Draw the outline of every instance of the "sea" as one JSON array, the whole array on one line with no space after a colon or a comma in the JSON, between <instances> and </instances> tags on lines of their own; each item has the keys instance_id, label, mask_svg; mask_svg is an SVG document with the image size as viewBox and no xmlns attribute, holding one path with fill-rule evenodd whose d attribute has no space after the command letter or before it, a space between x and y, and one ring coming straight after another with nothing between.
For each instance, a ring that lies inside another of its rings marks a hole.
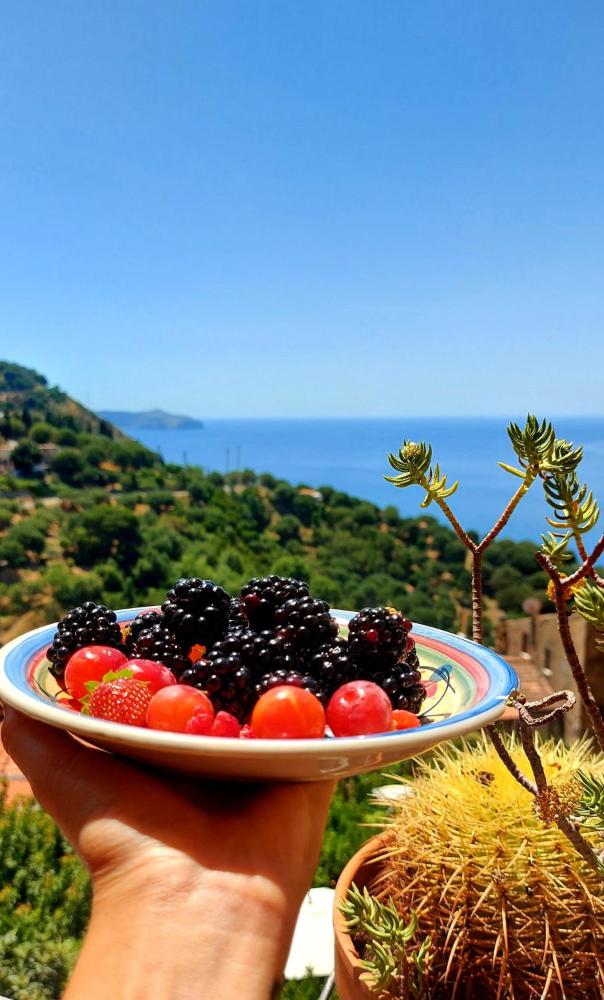
<instances>
[{"instance_id":1,"label":"sea","mask_svg":"<svg viewBox=\"0 0 604 1000\"><path fill-rule=\"evenodd\" d=\"M515 458L506 431L506 421L494 418L410 418L366 419L207 419L200 430L137 430L134 436L169 462L200 466L206 471L230 472L246 468L269 473L292 483L318 488L325 484L382 506L393 505L406 517L418 516L423 495L419 487L397 488L383 478L392 471L387 462L388 452L397 452L404 439L431 443L434 458L451 483L459 479L459 489L449 502L463 525L480 533L487 532L520 482L497 466L498 460L515 465ZM579 475L604 504L604 417L560 417L553 421L558 436L584 446L584 456ZM513 516L501 537L537 541L541 533L549 529L544 517L552 513L545 503L540 483L536 482ZM427 512L442 520L439 509L432 503Z\"/></svg>"}]
</instances>

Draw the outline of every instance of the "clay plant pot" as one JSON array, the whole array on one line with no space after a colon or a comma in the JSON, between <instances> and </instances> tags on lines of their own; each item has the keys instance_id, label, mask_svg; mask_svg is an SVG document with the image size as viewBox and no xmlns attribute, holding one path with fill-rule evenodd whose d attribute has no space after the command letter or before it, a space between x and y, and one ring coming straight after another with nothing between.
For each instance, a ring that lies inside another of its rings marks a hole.
<instances>
[{"instance_id":1,"label":"clay plant pot","mask_svg":"<svg viewBox=\"0 0 604 1000\"><path fill-rule=\"evenodd\" d=\"M353 881L361 891L366 885L371 892L371 885L380 873L381 863L378 859L388 845L388 838L381 834L370 839L349 861L343 870L336 885L334 901L335 963L335 979L339 1000L376 1000L376 994L359 978L363 971L359 964L360 960L352 940L346 929L345 920L340 911L340 905L344 900Z\"/></svg>"}]
</instances>

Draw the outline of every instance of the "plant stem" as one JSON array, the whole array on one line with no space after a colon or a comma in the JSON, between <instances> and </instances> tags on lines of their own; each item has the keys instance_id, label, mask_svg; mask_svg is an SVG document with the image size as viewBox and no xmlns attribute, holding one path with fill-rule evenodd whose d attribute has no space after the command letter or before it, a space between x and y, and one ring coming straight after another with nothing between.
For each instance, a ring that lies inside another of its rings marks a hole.
<instances>
[{"instance_id":1,"label":"plant stem","mask_svg":"<svg viewBox=\"0 0 604 1000\"><path fill-rule=\"evenodd\" d=\"M472 554L472 636L475 641L483 642L483 596L482 555L505 526L516 508L533 483L538 471L536 467L532 466L527 469L524 481L510 499L498 519L479 544L475 543L462 526L445 500L437 496L433 498L453 528L458 538ZM429 493L429 481L423 476L420 484Z\"/></svg>"},{"instance_id":2,"label":"plant stem","mask_svg":"<svg viewBox=\"0 0 604 1000\"><path fill-rule=\"evenodd\" d=\"M596 853L580 832L574 823L565 816L560 816L556 821L556 825L571 843L587 864L595 870L601 878L603 873L602 866ZM535 778L537 794L547 791L548 785L542 762L534 742L533 735L526 723L520 718L519 722L520 734L524 751L531 766Z\"/></svg>"},{"instance_id":3,"label":"plant stem","mask_svg":"<svg viewBox=\"0 0 604 1000\"><path fill-rule=\"evenodd\" d=\"M440 508L450 523L461 542L470 550L474 552L476 545L462 526L445 500L437 496L433 498ZM417 483L426 490L426 494L430 495L430 485L426 477L422 476Z\"/></svg>"},{"instance_id":4,"label":"plant stem","mask_svg":"<svg viewBox=\"0 0 604 1000\"><path fill-rule=\"evenodd\" d=\"M564 586L569 589L581 581L591 570L597 560L604 551L604 534L603 534L589 556L584 561L580 567L571 575L560 579ZM559 576L556 569L550 559L545 554L541 560L539 557L542 553L537 554L537 560L548 573L555 582L555 576Z\"/></svg>"},{"instance_id":5,"label":"plant stem","mask_svg":"<svg viewBox=\"0 0 604 1000\"><path fill-rule=\"evenodd\" d=\"M559 632L563 647L580 696L589 715L594 733L601 750L604 752L604 717L595 700L584 669L579 659L570 629L566 594L569 588L570 581L578 581L584 577L597 555L593 556L600 544L572 577L562 578L549 558L540 551L536 556L538 563L546 570L553 582L555 603ZM604 550L604 535L600 542Z\"/></svg>"},{"instance_id":6,"label":"plant stem","mask_svg":"<svg viewBox=\"0 0 604 1000\"><path fill-rule=\"evenodd\" d=\"M531 794L535 797L538 793L537 785L528 779L516 764L510 754L495 726L492 725L487 727L487 731L493 745L500 758L508 770L520 785Z\"/></svg>"},{"instance_id":7,"label":"plant stem","mask_svg":"<svg viewBox=\"0 0 604 1000\"><path fill-rule=\"evenodd\" d=\"M478 551L483 552L492 542L508 522L515 509L530 488L536 477L537 473L537 468L532 466L527 469L524 481L507 503L501 515L490 530L483 538L477 547Z\"/></svg>"}]
</instances>

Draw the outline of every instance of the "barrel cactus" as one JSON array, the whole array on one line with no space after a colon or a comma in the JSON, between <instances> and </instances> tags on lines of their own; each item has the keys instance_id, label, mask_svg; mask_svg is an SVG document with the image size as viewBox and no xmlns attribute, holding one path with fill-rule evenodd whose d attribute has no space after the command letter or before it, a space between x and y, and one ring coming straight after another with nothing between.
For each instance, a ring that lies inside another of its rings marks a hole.
<instances>
[{"instance_id":1,"label":"barrel cactus","mask_svg":"<svg viewBox=\"0 0 604 1000\"><path fill-rule=\"evenodd\" d=\"M405 796L388 825L393 844L383 860L382 876L372 890L379 898L393 904L402 917L414 912L421 938L429 937L429 996L441 1000L457 997L504 998L601 998L604 994L604 879L584 863L550 818L557 808L573 814L582 792L577 772L604 778L604 758L594 755L585 740L569 748L550 740L541 744L540 751L553 792L548 802L539 804L516 783L486 739L477 746L443 747L431 761L419 763L410 796ZM604 847L600 832L583 829L586 836L598 850ZM511 752L518 764L524 763L520 749L512 741Z\"/></svg>"}]
</instances>

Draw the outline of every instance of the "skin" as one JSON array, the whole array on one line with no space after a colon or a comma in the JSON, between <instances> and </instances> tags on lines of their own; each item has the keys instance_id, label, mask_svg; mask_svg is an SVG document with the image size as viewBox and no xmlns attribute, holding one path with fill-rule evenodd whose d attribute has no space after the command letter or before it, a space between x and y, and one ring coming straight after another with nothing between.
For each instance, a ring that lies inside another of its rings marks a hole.
<instances>
[{"instance_id":1,"label":"skin","mask_svg":"<svg viewBox=\"0 0 604 1000\"><path fill-rule=\"evenodd\" d=\"M89 869L94 890L91 921L80 956L64 996L68 1000L156 1000L215 1000L269 1000L282 976L297 913L316 866L333 786L331 782L315 784L240 785L200 781L148 770L79 743L69 735L28 719L7 707L2 732L4 747L30 781L34 795L67 836Z\"/></svg>"}]
</instances>

